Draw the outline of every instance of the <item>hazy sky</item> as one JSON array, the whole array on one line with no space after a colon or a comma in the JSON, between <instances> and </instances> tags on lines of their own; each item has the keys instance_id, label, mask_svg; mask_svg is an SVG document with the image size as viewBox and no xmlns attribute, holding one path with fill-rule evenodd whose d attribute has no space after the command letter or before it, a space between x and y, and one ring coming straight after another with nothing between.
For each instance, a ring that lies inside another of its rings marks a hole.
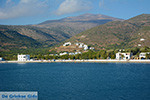
<instances>
[{"instance_id":1,"label":"hazy sky","mask_svg":"<svg viewBox=\"0 0 150 100\"><path fill-rule=\"evenodd\" d=\"M144 14L142 13L149 14L150 14L150 0L0 0L0 24L11 25L18 25L35 24L48 20L58 19L71 16L75 16L87 13L98 14L102 14L118 18L127 19L128 19L137 15Z\"/></svg>"}]
</instances>

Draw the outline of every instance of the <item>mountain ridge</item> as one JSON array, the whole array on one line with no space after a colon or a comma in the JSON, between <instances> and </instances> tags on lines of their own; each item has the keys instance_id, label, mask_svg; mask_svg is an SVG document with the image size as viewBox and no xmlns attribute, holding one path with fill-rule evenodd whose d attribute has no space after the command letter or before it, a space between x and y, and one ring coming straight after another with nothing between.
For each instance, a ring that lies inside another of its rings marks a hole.
<instances>
[{"instance_id":1,"label":"mountain ridge","mask_svg":"<svg viewBox=\"0 0 150 100\"><path fill-rule=\"evenodd\" d=\"M124 20L122 19L116 18L104 15L100 14L94 14L86 13L88 14L84 14L77 16L68 17L56 20L51 20L45 21L41 23L38 24L38 25L50 23L48 22L52 23L50 22L73 22L77 21L77 22L81 21L85 21L98 20L105 20L103 19L107 20L105 19L114 20Z\"/></svg>"}]
</instances>

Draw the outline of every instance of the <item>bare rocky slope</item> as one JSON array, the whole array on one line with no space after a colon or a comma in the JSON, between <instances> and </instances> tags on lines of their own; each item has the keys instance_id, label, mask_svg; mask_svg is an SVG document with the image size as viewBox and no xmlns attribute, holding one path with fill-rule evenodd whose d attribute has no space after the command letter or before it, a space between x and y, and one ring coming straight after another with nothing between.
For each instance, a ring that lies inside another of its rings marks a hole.
<instances>
[{"instance_id":1,"label":"bare rocky slope","mask_svg":"<svg viewBox=\"0 0 150 100\"><path fill-rule=\"evenodd\" d=\"M85 31L81 33L74 36L68 40L66 41L69 41L73 43L77 42L81 42L89 45L94 47L98 49L105 49L126 48L139 47L150 46L150 14L143 14L132 18L128 20L122 21L117 21L109 22L103 25L98 26Z\"/></svg>"}]
</instances>

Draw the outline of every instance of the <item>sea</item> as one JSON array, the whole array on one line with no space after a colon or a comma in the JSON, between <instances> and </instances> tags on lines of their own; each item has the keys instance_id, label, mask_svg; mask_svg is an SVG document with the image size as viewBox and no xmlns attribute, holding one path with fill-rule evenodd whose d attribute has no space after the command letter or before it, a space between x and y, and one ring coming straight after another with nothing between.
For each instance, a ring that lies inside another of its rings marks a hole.
<instances>
[{"instance_id":1,"label":"sea","mask_svg":"<svg viewBox=\"0 0 150 100\"><path fill-rule=\"evenodd\" d=\"M0 92L11 91L37 91L38 93L38 100L150 100L150 64L144 63L4 63L0 63Z\"/></svg>"}]
</instances>

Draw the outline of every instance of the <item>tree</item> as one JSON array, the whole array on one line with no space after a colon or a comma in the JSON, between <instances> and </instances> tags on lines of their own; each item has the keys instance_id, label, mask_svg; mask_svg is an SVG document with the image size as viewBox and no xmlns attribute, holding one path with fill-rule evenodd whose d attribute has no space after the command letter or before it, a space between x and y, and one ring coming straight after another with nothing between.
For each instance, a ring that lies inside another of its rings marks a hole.
<instances>
[{"instance_id":1,"label":"tree","mask_svg":"<svg viewBox=\"0 0 150 100\"><path fill-rule=\"evenodd\" d=\"M106 59L107 57L106 51L105 50L101 50L100 53L101 53L101 57L102 59Z\"/></svg>"},{"instance_id":2,"label":"tree","mask_svg":"<svg viewBox=\"0 0 150 100\"><path fill-rule=\"evenodd\" d=\"M40 53L37 57L37 59L41 59L42 57L42 55Z\"/></svg>"},{"instance_id":3,"label":"tree","mask_svg":"<svg viewBox=\"0 0 150 100\"><path fill-rule=\"evenodd\" d=\"M140 49L138 48L134 48L130 50L133 54L134 55L136 55L139 51L140 53Z\"/></svg>"},{"instance_id":4,"label":"tree","mask_svg":"<svg viewBox=\"0 0 150 100\"><path fill-rule=\"evenodd\" d=\"M150 54L146 54L146 59L150 59Z\"/></svg>"},{"instance_id":5,"label":"tree","mask_svg":"<svg viewBox=\"0 0 150 100\"><path fill-rule=\"evenodd\" d=\"M80 54L76 54L75 57L75 59L80 59L81 54L80 56Z\"/></svg>"},{"instance_id":6,"label":"tree","mask_svg":"<svg viewBox=\"0 0 150 100\"><path fill-rule=\"evenodd\" d=\"M125 57L122 53L121 56L122 59Z\"/></svg>"},{"instance_id":7,"label":"tree","mask_svg":"<svg viewBox=\"0 0 150 100\"><path fill-rule=\"evenodd\" d=\"M110 59L115 59L116 56L115 55L114 51L110 51L109 53L108 51L108 57L112 58Z\"/></svg>"},{"instance_id":8,"label":"tree","mask_svg":"<svg viewBox=\"0 0 150 100\"><path fill-rule=\"evenodd\" d=\"M100 56L100 52L101 51L97 52L96 57L98 59L100 59L101 55Z\"/></svg>"}]
</instances>

